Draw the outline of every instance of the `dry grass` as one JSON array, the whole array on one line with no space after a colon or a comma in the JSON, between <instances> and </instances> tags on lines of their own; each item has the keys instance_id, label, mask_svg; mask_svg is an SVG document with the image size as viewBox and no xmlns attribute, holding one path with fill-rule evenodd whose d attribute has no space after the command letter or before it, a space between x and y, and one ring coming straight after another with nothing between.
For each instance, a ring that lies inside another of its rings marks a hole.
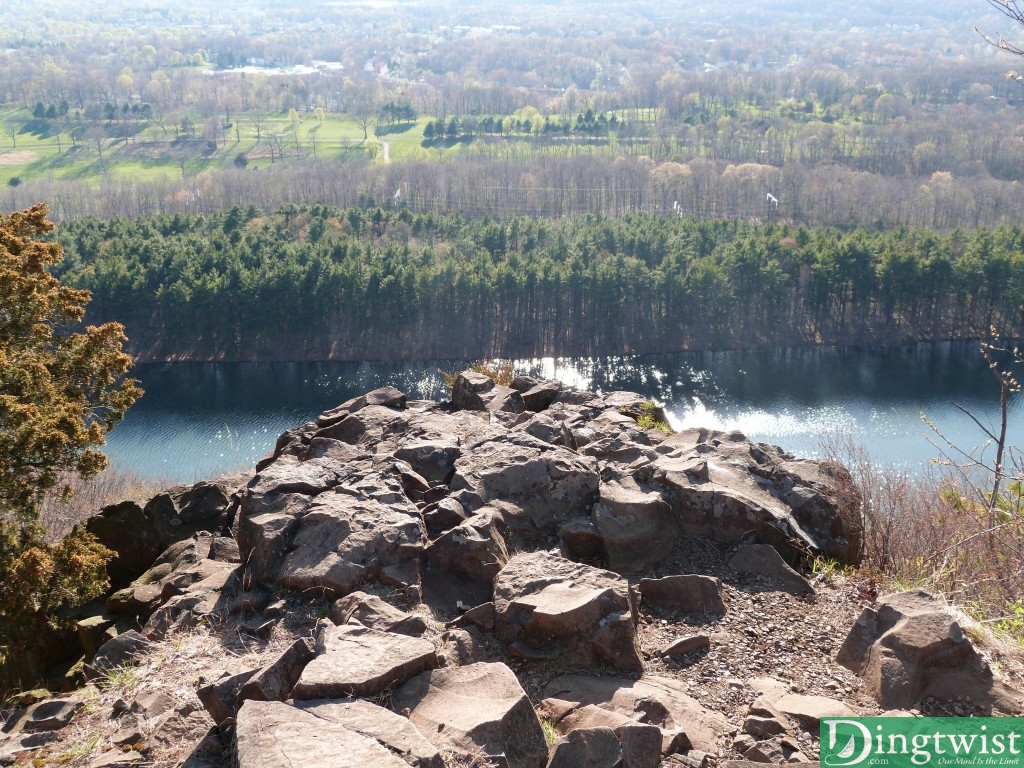
<instances>
[{"instance_id":1,"label":"dry grass","mask_svg":"<svg viewBox=\"0 0 1024 768\"><path fill-rule=\"evenodd\" d=\"M826 455L849 468L853 485L862 496L863 559L862 570L883 592L920 587L939 593L994 630L996 634L1009 635L1024 644L1024 520L1018 512L1019 492L1011 483L1004 511L993 526L986 505L977 501L985 495L962 474L936 469L922 476L875 466L862 448L845 438L833 438L823 445Z\"/></svg>"},{"instance_id":2,"label":"dry grass","mask_svg":"<svg viewBox=\"0 0 1024 768\"><path fill-rule=\"evenodd\" d=\"M125 723L113 714L115 702L120 699L130 703L142 692L160 690L171 694L178 710L203 710L196 692L201 683L218 679L224 673L233 674L262 667L273 661L298 638L312 636L318 619L326 612L325 600L289 600L289 610L268 639L261 640L242 633L238 627L250 616L234 615L199 626L189 631L172 634L127 666L74 693L85 701L85 706L70 725L60 732L60 740L34 755L25 765L59 765L75 768L87 765L100 754L117 748L111 740ZM144 749L145 765L154 768L175 768L195 745L184 743L163 747L154 746L147 741L158 723L154 720L145 722L140 749ZM214 765L231 763L227 754L209 760Z\"/></svg>"},{"instance_id":3,"label":"dry grass","mask_svg":"<svg viewBox=\"0 0 1024 768\"><path fill-rule=\"evenodd\" d=\"M126 471L109 468L92 479L83 480L75 475L69 475L67 482L73 494L68 501L63 501L56 492L44 498L41 510L40 522L48 532L52 540L58 540L67 535L76 524L95 514L106 505L128 500L143 504L171 483L167 482L148 480Z\"/></svg>"},{"instance_id":4,"label":"dry grass","mask_svg":"<svg viewBox=\"0 0 1024 768\"><path fill-rule=\"evenodd\" d=\"M516 375L512 361L479 361L466 367L470 370L488 377L498 386L510 386ZM439 371L450 390L454 385L460 371L445 371Z\"/></svg>"}]
</instances>

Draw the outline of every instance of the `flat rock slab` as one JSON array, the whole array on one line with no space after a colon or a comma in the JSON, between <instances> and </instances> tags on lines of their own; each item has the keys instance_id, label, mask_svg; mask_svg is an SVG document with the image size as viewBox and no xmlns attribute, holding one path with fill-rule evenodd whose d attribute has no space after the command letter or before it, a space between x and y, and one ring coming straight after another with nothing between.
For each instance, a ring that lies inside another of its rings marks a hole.
<instances>
[{"instance_id":1,"label":"flat rock slab","mask_svg":"<svg viewBox=\"0 0 1024 768\"><path fill-rule=\"evenodd\" d=\"M657 725L667 734L682 730L694 749L709 752L718 751L717 741L719 737L731 731L732 727L724 715L707 709L685 692L682 684L669 678L649 677L635 680L579 675L566 675L551 681L543 692L546 697L562 700L580 706L593 705L646 724Z\"/></svg>"},{"instance_id":2,"label":"flat rock slab","mask_svg":"<svg viewBox=\"0 0 1024 768\"><path fill-rule=\"evenodd\" d=\"M494 581L495 625L498 638L504 642L533 647L539 652L553 651L565 656L570 663L591 666L609 665L623 672L642 672L642 664L637 647L634 622L635 608L628 582L617 574L571 561L556 555L539 552L515 556L498 575Z\"/></svg>"},{"instance_id":3,"label":"flat rock slab","mask_svg":"<svg viewBox=\"0 0 1024 768\"><path fill-rule=\"evenodd\" d=\"M326 721L338 723L350 729L379 742L417 768L444 768L444 762L439 750L424 737L410 720L389 710L364 700L345 701L313 700L295 702L296 707Z\"/></svg>"},{"instance_id":4,"label":"flat rock slab","mask_svg":"<svg viewBox=\"0 0 1024 768\"><path fill-rule=\"evenodd\" d=\"M375 695L421 672L434 668L438 664L433 644L423 639L379 631L356 624L349 624L326 629L318 646L318 655L305 668L290 695L295 699L320 699Z\"/></svg>"},{"instance_id":5,"label":"flat rock slab","mask_svg":"<svg viewBox=\"0 0 1024 768\"><path fill-rule=\"evenodd\" d=\"M689 574L678 574L657 579L647 578L641 579L638 586L645 607L689 613L696 612L723 614L727 611L722 596L722 583L717 577Z\"/></svg>"},{"instance_id":6,"label":"flat rock slab","mask_svg":"<svg viewBox=\"0 0 1024 768\"><path fill-rule=\"evenodd\" d=\"M494 756L504 755L509 768L543 768L547 763L548 749L542 728L528 697L511 670L502 663L481 663L438 669L418 675L395 690L392 703L396 710L410 709L409 720L439 749L467 753L482 749L486 754Z\"/></svg>"},{"instance_id":7,"label":"flat rock slab","mask_svg":"<svg viewBox=\"0 0 1024 768\"><path fill-rule=\"evenodd\" d=\"M239 709L236 726L236 764L238 768L353 768L365 766L380 768L409 768L407 763L378 742L340 724L327 721L312 714L280 702L248 701Z\"/></svg>"},{"instance_id":8,"label":"flat rock slab","mask_svg":"<svg viewBox=\"0 0 1024 768\"><path fill-rule=\"evenodd\" d=\"M843 702L823 696L792 694L786 694L778 699L773 706L785 715L797 721L806 728L816 733L822 718L831 717L845 718L859 715L856 711Z\"/></svg>"}]
</instances>

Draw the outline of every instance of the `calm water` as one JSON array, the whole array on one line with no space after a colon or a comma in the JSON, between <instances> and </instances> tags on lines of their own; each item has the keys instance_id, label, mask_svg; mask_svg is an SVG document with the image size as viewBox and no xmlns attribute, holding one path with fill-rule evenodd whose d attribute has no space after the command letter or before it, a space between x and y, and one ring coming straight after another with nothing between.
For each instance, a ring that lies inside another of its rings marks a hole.
<instances>
[{"instance_id":1,"label":"calm water","mask_svg":"<svg viewBox=\"0 0 1024 768\"><path fill-rule=\"evenodd\" d=\"M516 367L597 391L634 390L664 402L675 427L697 425L740 430L755 440L777 444L799 455L819 456L822 435L846 434L863 444L877 463L916 470L926 467L938 451L928 440L937 441L921 418L922 411L959 445L968 448L983 444L984 437L950 401L964 405L992 425L997 417L998 389L974 344L947 343L878 351L838 349L695 353L591 359L550 359L519 361ZM416 398L443 398L443 383L438 369L456 369L460 363L357 363L177 364L136 366L135 372L147 393L108 438L108 454L116 466L153 479L178 482L207 478L238 469L248 469L273 445L279 433L367 390L390 383ZM1024 446L1024 411L1015 400L1011 422L1011 442Z\"/></svg>"}]
</instances>

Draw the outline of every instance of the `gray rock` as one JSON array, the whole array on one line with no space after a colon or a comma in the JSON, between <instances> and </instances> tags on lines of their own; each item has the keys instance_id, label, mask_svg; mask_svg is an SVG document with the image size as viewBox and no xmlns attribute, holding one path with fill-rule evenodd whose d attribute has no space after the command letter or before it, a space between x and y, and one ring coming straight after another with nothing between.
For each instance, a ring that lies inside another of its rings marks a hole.
<instances>
[{"instance_id":1,"label":"gray rock","mask_svg":"<svg viewBox=\"0 0 1024 768\"><path fill-rule=\"evenodd\" d=\"M456 462L461 455L461 451L457 443L438 440L412 440L404 443L392 453L397 459L407 462L418 473L432 484L445 483L451 476L454 470Z\"/></svg>"},{"instance_id":2,"label":"gray rock","mask_svg":"<svg viewBox=\"0 0 1024 768\"><path fill-rule=\"evenodd\" d=\"M743 732L759 739L766 738L784 733L786 729L785 725L777 719L751 715L745 718L741 727Z\"/></svg>"},{"instance_id":3,"label":"gray rock","mask_svg":"<svg viewBox=\"0 0 1024 768\"><path fill-rule=\"evenodd\" d=\"M329 458L315 459L301 462L298 458L286 456L269 465L254 476L247 486L246 499L257 499L273 494L301 494L307 496L315 496L337 486L346 474L345 468ZM243 500L242 507L244 513L247 501Z\"/></svg>"},{"instance_id":4,"label":"gray rock","mask_svg":"<svg viewBox=\"0 0 1024 768\"><path fill-rule=\"evenodd\" d=\"M526 410L533 412L543 411L550 407L562 390L561 382L553 380L548 380L537 383L521 393Z\"/></svg>"},{"instance_id":5,"label":"gray rock","mask_svg":"<svg viewBox=\"0 0 1024 768\"><path fill-rule=\"evenodd\" d=\"M256 674L258 670L251 670L236 674L224 676L214 682L199 686L197 695L207 712L218 726L222 725L229 719L235 717L239 701L239 694L243 686Z\"/></svg>"},{"instance_id":6,"label":"gray rock","mask_svg":"<svg viewBox=\"0 0 1024 768\"><path fill-rule=\"evenodd\" d=\"M824 555L855 564L860 556L859 520L846 519L841 509L856 506L857 500L844 498L846 484L821 462L798 462L777 447L749 442L738 432L723 433L705 429L689 429L665 439L658 448L659 458L652 463L652 481L666 489L665 497L676 514L682 532L689 536L703 536L733 544L754 530L761 541L774 545L793 563L803 550ZM797 501L800 507L794 508L785 499Z\"/></svg>"},{"instance_id":7,"label":"gray rock","mask_svg":"<svg viewBox=\"0 0 1024 768\"><path fill-rule=\"evenodd\" d=\"M489 584L508 561L509 557L504 537L501 532L502 519L496 510L485 507L469 518L431 542L426 551L428 563L435 568L460 575L472 580Z\"/></svg>"},{"instance_id":8,"label":"gray rock","mask_svg":"<svg viewBox=\"0 0 1024 768\"><path fill-rule=\"evenodd\" d=\"M105 507L99 513L87 519L84 524L87 531L95 536L99 542L116 553L106 566L112 589L120 589L127 586L146 571L165 548L153 522L145 514L142 508L134 502L127 501Z\"/></svg>"},{"instance_id":9,"label":"gray rock","mask_svg":"<svg viewBox=\"0 0 1024 768\"><path fill-rule=\"evenodd\" d=\"M317 656L305 666L300 678L291 691L291 697L297 700L373 696L437 665L437 658L433 644L425 640L376 630L354 624L327 628L318 644Z\"/></svg>"},{"instance_id":10,"label":"gray rock","mask_svg":"<svg viewBox=\"0 0 1024 768\"><path fill-rule=\"evenodd\" d=\"M608 566L611 570L622 573L633 573L653 566L670 553L674 545L677 533L677 522L669 506L657 492L640 487L632 478L624 478L617 482L601 484L599 501L594 504L592 515L594 523L603 540Z\"/></svg>"},{"instance_id":11,"label":"gray rock","mask_svg":"<svg viewBox=\"0 0 1024 768\"><path fill-rule=\"evenodd\" d=\"M417 768L444 768L444 762L439 750L426 739L409 719L364 700L344 701L313 701L295 701L296 707L326 721L340 724L353 731L375 740Z\"/></svg>"},{"instance_id":12,"label":"gray rock","mask_svg":"<svg viewBox=\"0 0 1024 768\"><path fill-rule=\"evenodd\" d=\"M130 711L149 719L155 718L175 708L178 704L177 699L168 691L164 689L154 689L150 690L144 690L139 693L130 707Z\"/></svg>"},{"instance_id":13,"label":"gray rock","mask_svg":"<svg viewBox=\"0 0 1024 768\"><path fill-rule=\"evenodd\" d=\"M618 575L545 553L534 553L514 556L494 581L494 600L496 611L496 634L502 642L524 644L542 651L554 651L564 656L569 663L587 666L610 665L622 672L641 672L642 666L635 635L635 606L628 582Z\"/></svg>"},{"instance_id":14,"label":"gray rock","mask_svg":"<svg viewBox=\"0 0 1024 768\"><path fill-rule=\"evenodd\" d=\"M307 664L317 655L313 643L309 638L299 638L272 662L258 671L240 688L238 696L239 702L247 700L268 701L282 701L289 697Z\"/></svg>"},{"instance_id":15,"label":"gray rock","mask_svg":"<svg viewBox=\"0 0 1024 768\"><path fill-rule=\"evenodd\" d=\"M656 726L636 723L620 726L615 732L620 741L622 749L622 768L657 768L659 763L662 745L662 735L660 729Z\"/></svg>"},{"instance_id":16,"label":"gray rock","mask_svg":"<svg viewBox=\"0 0 1024 768\"><path fill-rule=\"evenodd\" d=\"M375 740L337 723L329 721L295 707L279 702L246 701L239 710L235 732L237 768L336 768L342 755L345 764L355 766L373 766L377 768L408 768L408 763Z\"/></svg>"},{"instance_id":17,"label":"gray rock","mask_svg":"<svg viewBox=\"0 0 1024 768\"><path fill-rule=\"evenodd\" d=\"M383 568L417 560L422 556L424 533L418 510L401 494L388 505L354 492L341 492L320 495L302 517L291 541L289 549L278 570L278 582L285 587L298 591L317 591L333 597L340 597L353 591L361 584L377 580Z\"/></svg>"},{"instance_id":18,"label":"gray rock","mask_svg":"<svg viewBox=\"0 0 1024 768\"><path fill-rule=\"evenodd\" d=\"M837 656L837 662L863 676L865 688L885 709L911 709L926 695L945 700L969 696L985 710L1014 714L1024 711L1021 694L995 679L987 662L978 652L943 602L921 589L888 596L879 600L876 608L865 608L847 637Z\"/></svg>"},{"instance_id":19,"label":"gray rock","mask_svg":"<svg viewBox=\"0 0 1024 768\"><path fill-rule=\"evenodd\" d=\"M559 524L571 518L587 514L597 496L599 480L596 462L564 448L550 446L525 435L518 435L515 441L495 440L480 444L470 453L465 451L457 463L451 486L453 493L464 491L459 497L464 505L470 500L474 509L499 501L504 503L504 522L515 532L529 536L553 533Z\"/></svg>"},{"instance_id":20,"label":"gray rock","mask_svg":"<svg viewBox=\"0 0 1024 768\"><path fill-rule=\"evenodd\" d=\"M382 631L417 637L426 632L427 626L423 618L400 610L376 596L359 591L350 594L334 602L331 607L328 617L337 625L343 625L353 619L365 626Z\"/></svg>"},{"instance_id":21,"label":"gray rock","mask_svg":"<svg viewBox=\"0 0 1024 768\"><path fill-rule=\"evenodd\" d=\"M710 646L710 639L708 635L702 634L697 634L680 638L666 646L661 652L661 656L672 657L676 657L702 649Z\"/></svg>"},{"instance_id":22,"label":"gray rock","mask_svg":"<svg viewBox=\"0 0 1024 768\"><path fill-rule=\"evenodd\" d=\"M622 749L619 741L612 729L605 727L572 730L555 744L547 768L613 768L618 765L622 756Z\"/></svg>"},{"instance_id":23,"label":"gray rock","mask_svg":"<svg viewBox=\"0 0 1024 768\"><path fill-rule=\"evenodd\" d=\"M774 706L787 717L799 723L813 733L817 734L821 719L826 717L837 718L846 718L858 716L857 711L841 701L822 696L794 694L790 693L781 697L776 701Z\"/></svg>"},{"instance_id":24,"label":"gray rock","mask_svg":"<svg viewBox=\"0 0 1024 768\"><path fill-rule=\"evenodd\" d=\"M124 633L108 641L101 646L91 662L86 667L87 676L93 678L105 675L128 663L132 662L140 655L144 654L152 645L147 639L137 632L133 630Z\"/></svg>"},{"instance_id":25,"label":"gray rock","mask_svg":"<svg viewBox=\"0 0 1024 768\"><path fill-rule=\"evenodd\" d=\"M302 520L312 503L310 497L297 493L273 493L265 496L251 497L242 501L242 514L239 524L237 536L242 561L246 564L248 572L256 579L270 583L277 581L285 557Z\"/></svg>"},{"instance_id":26,"label":"gray rock","mask_svg":"<svg viewBox=\"0 0 1024 768\"><path fill-rule=\"evenodd\" d=\"M740 546L728 561L728 566L739 572L755 573L772 581L785 591L800 595L814 594L813 587L799 574L788 565L774 547L766 544L752 544Z\"/></svg>"},{"instance_id":27,"label":"gray rock","mask_svg":"<svg viewBox=\"0 0 1024 768\"><path fill-rule=\"evenodd\" d=\"M57 731L67 726L84 705L82 700L75 698L64 699L54 698L41 701L31 705L20 712L16 712L3 727L3 735L37 733L47 731Z\"/></svg>"},{"instance_id":28,"label":"gray rock","mask_svg":"<svg viewBox=\"0 0 1024 768\"><path fill-rule=\"evenodd\" d=\"M464 410L486 410L486 404L481 395L493 389L495 385L493 381L485 375L468 369L458 374L452 388L452 404L455 409Z\"/></svg>"},{"instance_id":29,"label":"gray rock","mask_svg":"<svg viewBox=\"0 0 1024 768\"><path fill-rule=\"evenodd\" d=\"M601 557L604 553L604 540L591 519L579 517L571 519L559 527L558 532L563 555L570 559L587 561Z\"/></svg>"},{"instance_id":30,"label":"gray rock","mask_svg":"<svg viewBox=\"0 0 1024 768\"><path fill-rule=\"evenodd\" d=\"M340 421L350 414L355 413L368 406L378 406L390 408L397 410L405 410L408 404L406 394L391 386L385 386L371 391L359 397L354 398L339 406L323 413L318 417L316 425L321 428L330 426Z\"/></svg>"},{"instance_id":31,"label":"gray rock","mask_svg":"<svg viewBox=\"0 0 1024 768\"><path fill-rule=\"evenodd\" d=\"M722 596L722 587L720 578L690 574L678 574L656 579L644 578L639 581L638 588L645 606L662 610L677 611L687 613L705 613L724 614L726 609Z\"/></svg>"},{"instance_id":32,"label":"gray rock","mask_svg":"<svg viewBox=\"0 0 1024 768\"><path fill-rule=\"evenodd\" d=\"M439 500L433 508L425 508L423 515L424 522L428 532L432 537L436 537L460 524L468 517L462 504L455 499L450 497Z\"/></svg>"},{"instance_id":33,"label":"gray rock","mask_svg":"<svg viewBox=\"0 0 1024 768\"><path fill-rule=\"evenodd\" d=\"M418 675L395 690L392 705L397 710L409 709L409 720L439 749L471 754L479 749L492 756L504 755L509 768L543 768L547 762L548 750L542 728L529 700L512 671L501 663L477 663L459 667L438 669Z\"/></svg>"},{"instance_id":34,"label":"gray rock","mask_svg":"<svg viewBox=\"0 0 1024 768\"><path fill-rule=\"evenodd\" d=\"M580 675L565 675L552 680L544 690L544 696L572 703L576 708L591 705L619 718L625 718L629 721L658 726L663 732L663 754L674 742L678 744L678 733L684 733L689 747L710 752L717 751L719 738L731 731L732 727L724 715L707 709L687 694L681 682L667 678L649 676L636 680ZM619 719L613 728L627 723Z\"/></svg>"}]
</instances>

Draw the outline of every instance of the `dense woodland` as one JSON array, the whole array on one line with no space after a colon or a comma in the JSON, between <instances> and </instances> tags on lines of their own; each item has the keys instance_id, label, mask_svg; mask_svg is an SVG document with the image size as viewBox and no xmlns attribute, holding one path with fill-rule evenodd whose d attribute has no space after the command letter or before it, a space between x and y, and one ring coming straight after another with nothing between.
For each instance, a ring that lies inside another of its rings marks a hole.
<instances>
[{"instance_id":1,"label":"dense woodland","mask_svg":"<svg viewBox=\"0 0 1024 768\"><path fill-rule=\"evenodd\" d=\"M123 320L139 359L348 359L608 354L761 345L869 343L971 336L995 323L1006 333L1020 333L1024 278L1020 212L1024 209L1024 79L1008 71L1017 62L972 29L1018 38L1021 32L981 0L893 3L778 0L736 5L707 2L458 3L226 1L198 7L178 0L98 1L85 12L58 0L12 0L0 9L0 143L0 211L47 200L68 255L60 276L93 292L92 320Z\"/></svg>"},{"instance_id":2,"label":"dense woodland","mask_svg":"<svg viewBox=\"0 0 1024 768\"><path fill-rule=\"evenodd\" d=\"M854 231L649 215L614 217L472 219L374 207L342 210L316 206L289 206L267 215L251 205L204 217L180 214L140 219L81 220L61 226L58 234L67 254L58 274L73 285L93 290L90 320L121 319L142 359L427 359L487 356L595 355L760 345L831 344L892 344L907 340L963 337L993 324L1019 335L1024 297L1024 228L938 233L926 230Z\"/></svg>"},{"instance_id":3,"label":"dense woodland","mask_svg":"<svg viewBox=\"0 0 1024 768\"><path fill-rule=\"evenodd\" d=\"M1023 86L1006 72L1016 64L972 30L1018 34L980 0L886 4L766 0L750 5L620 3L524 4L360 3L233 3L201 8L179 3L97 3L86 16L55 0L12 0L0 15L0 140L9 139L9 151L0 149L0 209L15 210L45 198L57 219L213 212L243 203L270 209L289 203L316 202L343 207L392 200L397 190L410 209L475 216L667 213L832 226L991 227L1013 224L1024 203ZM336 123L364 142L356 153L341 139L316 147ZM381 140L391 143L390 164L383 163Z\"/></svg>"}]
</instances>

